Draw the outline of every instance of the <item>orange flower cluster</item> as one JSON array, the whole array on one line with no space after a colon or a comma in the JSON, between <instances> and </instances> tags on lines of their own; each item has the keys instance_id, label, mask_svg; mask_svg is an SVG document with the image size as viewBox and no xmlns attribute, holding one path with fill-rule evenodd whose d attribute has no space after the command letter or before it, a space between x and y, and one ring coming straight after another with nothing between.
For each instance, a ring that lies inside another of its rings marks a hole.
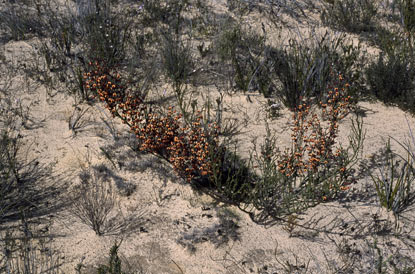
<instances>
[{"instance_id":1,"label":"orange flower cluster","mask_svg":"<svg viewBox=\"0 0 415 274\"><path fill-rule=\"evenodd\" d=\"M212 174L212 166L211 164L214 159L210 159L211 149L217 149L219 127L213 123L207 126L208 130L206 131L201 122L202 116L199 111L197 118L191 124L189 129L186 128L187 134L183 134L176 136L174 141L168 149L170 156L169 160L173 165L177 172L182 176L184 176L190 181L194 175L199 173L203 176ZM206 134L206 132L210 132L210 134Z\"/></svg>"},{"instance_id":2,"label":"orange flower cluster","mask_svg":"<svg viewBox=\"0 0 415 274\"><path fill-rule=\"evenodd\" d=\"M288 177L305 175L314 173L318 171L320 167L330 165L337 166L340 173L345 173L345 167L337 165L341 162L341 152L340 148L333 152L333 146L335 146L338 129L338 123L350 112L350 96L347 96L345 90L349 86L346 83L340 91L338 88L328 92L328 98L326 103L319 102L322 109L322 117L310 112L310 106L306 104L299 105L293 115L294 124L292 128L292 144L291 149L287 149L283 154L280 161L278 161L278 168L280 172ZM321 119L327 120L327 127L322 125ZM343 78L339 76L340 82Z\"/></svg>"},{"instance_id":3,"label":"orange flower cluster","mask_svg":"<svg viewBox=\"0 0 415 274\"><path fill-rule=\"evenodd\" d=\"M91 66L90 72L84 74L85 84L85 88L88 89L97 94L100 100L106 103L106 108L111 112L114 117L119 116L126 123L131 122L136 117L141 117L144 110L143 101L140 97L129 95L126 86L122 85L122 80L120 74L116 73L98 61L93 63L89 63L90 68Z\"/></svg>"},{"instance_id":4,"label":"orange flower cluster","mask_svg":"<svg viewBox=\"0 0 415 274\"><path fill-rule=\"evenodd\" d=\"M190 181L196 176L204 176L212 174L211 157L211 152L217 149L219 128L215 123L208 125L204 125L202 121L202 114L199 112L196 118L190 126L186 126L181 114L176 113L173 107L169 107L167 113L158 113L154 111L154 106L151 107L145 104L144 100L137 96L132 96L122 82L120 74L114 73L114 69L110 69L96 61L95 63L90 63L92 70L84 75L86 88L97 93L101 101L105 102L107 109L115 116L119 117L135 134L140 144L139 150L159 155L171 163L178 174Z\"/></svg>"}]
</instances>

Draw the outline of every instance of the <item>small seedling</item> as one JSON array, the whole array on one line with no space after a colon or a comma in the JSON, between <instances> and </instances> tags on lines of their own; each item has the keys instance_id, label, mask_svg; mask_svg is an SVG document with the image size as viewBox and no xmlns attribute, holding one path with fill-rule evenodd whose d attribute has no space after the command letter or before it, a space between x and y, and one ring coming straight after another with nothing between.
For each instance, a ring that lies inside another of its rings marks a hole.
<instances>
[{"instance_id":1,"label":"small seedling","mask_svg":"<svg viewBox=\"0 0 415 274\"><path fill-rule=\"evenodd\" d=\"M121 243L121 242L118 244L115 242L110 251L110 256L109 260L108 265L101 265L98 269L98 274L124 274L124 272L122 272L121 265L121 261L118 255L118 248L120 247Z\"/></svg>"},{"instance_id":2,"label":"small seedling","mask_svg":"<svg viewBox=\"0 0 415 274\"><path fill-rule=\"evenodd\" d=\"M81 109L79 106L75 107L72 114L68 119L68 127L72 132L72 136L74 137L85 128L92 124L92 123L84 119L83 119L86 113L87 114L89 110L89 108Z\"/></svg>"},{"instance_id":3,"label":"small seedling","mask_svg":"<svg viewBox=\"0 0 415 274\"><path fill-rule=\"evenodd\" d=\"M289 237L291 237L293 236L293 232L297 226L298 222L298 216L294 214L290 214L292 215L289 215L286 221L286 223L283 228L283 229L289 233Z\"/></svg>"},{"instance_id":4,"label":"small seedling","mask_svg":"<svg viewBox=\"0 0 415 274\"><path fill-rule=\"evenodd\" d=\"M373 182L374 182L381 206L391 211L396 215L400 214L410 206L415 203L415 171L412 158L409 152L403 164L399 164L399 161L394 153L390 149L390 139L387 144L387 155L385 167L379 168L380 176L371 175Z\"/></svg>"}]
</instances>

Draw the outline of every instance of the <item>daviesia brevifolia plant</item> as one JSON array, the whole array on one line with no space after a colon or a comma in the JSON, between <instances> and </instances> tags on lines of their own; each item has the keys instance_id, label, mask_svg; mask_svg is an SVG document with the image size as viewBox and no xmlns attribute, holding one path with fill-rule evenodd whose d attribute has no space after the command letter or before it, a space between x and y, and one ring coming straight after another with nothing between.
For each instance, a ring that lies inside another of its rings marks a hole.
<instances>
[{"instance_id":1,"label":"daviesia brevifolia plant","mask_svg":"<svg viewBox=\"0 0 415 274\"><path fill-rule=\"evenodd\" d=\"M345 184L347 176L346 171L347 160L344 158L345 152L341 147L335 148L339 122L350 112L350 99L345 90L350 86L346 83L339 89L338 87L328 91L327 102L320 102L322 113L320 117L315 113L310 110L310 105L305 103L299 105L293 114L293 124L291 137L292 141L291 148L286 150L281 156L278 162L278 168L281 173L290 178L305 178L314 182L317 180L326 179L334 174L338 176L336 185L329 185L329 188L333 190L337 189L344 190L348 188ZM328 199L326 191L323 191L321 198L324 200ZM344 80L340 74L338 83L340 83Z\"/></svg>"},{"instance_id":2,"label":"daviesia brevifolia plant","mask_svg":"<svg viewBox=\"0 0 415 274\"><path fill-rule=\"evenodd\" d=\"M149 106L141 97L130 90L123 82L122 77L115 67L106 67L104 63L98 62L89 62L90 70L84 74L85 84L85 88L90 90L96 94L101 101L105 103L107 109L112 113L113 117L119 117L135 134L139 142L139 150L157 155L165 159L172 164L176 172L181 176L189 181L198 176L208 176L212 174L212 154L218 146L218 140L219 126L215 123L204 124L201 113L202 112L198 112L195 119L189 123L185 122L181 114L178 113L170 106L167 111L162 112L160 108L157 113L155 105Z\"/></svg>"}]
</instances>

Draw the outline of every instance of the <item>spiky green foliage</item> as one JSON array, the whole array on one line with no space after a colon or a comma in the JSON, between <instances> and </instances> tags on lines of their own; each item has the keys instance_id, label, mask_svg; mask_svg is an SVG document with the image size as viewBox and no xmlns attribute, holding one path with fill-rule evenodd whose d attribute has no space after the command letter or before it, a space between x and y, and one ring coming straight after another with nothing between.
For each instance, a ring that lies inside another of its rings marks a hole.
<instances>
[{"instance_id":1,"label":"spiky green foliage","mask_svg":"<svg viewBox=\"0 0 415 274\"><path fill-rule=\"evenodd\" d=\"M377 12L377 7L375 1L367 0L335 0L333 1L327 1L321 14L321 19L324 24L335 28L341 30L356 33L375 31L375 19Z\"/></svg>"},{"instance_id":2,"label":"spiky green foliage","mask_svg":"<svg viewBox=\"0 0 415 274\"><path fill-rule=\"evenodd\" d=\"M109 260L108 265L101 265L98 269L98 274L122 274L125 272L122 272L121 267L121 261L118 255L118 250L121 244L113 243L115 244L111 247Z\"/></svg>"}]
</instances>

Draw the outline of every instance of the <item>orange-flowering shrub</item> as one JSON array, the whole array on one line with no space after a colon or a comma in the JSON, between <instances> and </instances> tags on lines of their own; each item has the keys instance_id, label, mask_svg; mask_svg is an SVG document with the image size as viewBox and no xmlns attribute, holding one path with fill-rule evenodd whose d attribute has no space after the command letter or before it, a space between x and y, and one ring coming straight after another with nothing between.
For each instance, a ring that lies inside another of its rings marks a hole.
<instances>
[{"instance_id":1,"label":"orange-flowering shrub","mask_svg":"<svg viewBox=\"0 0 415 274\"><path fill-rule=\"evenodd\" d=\"M294 177L311 176L320 172L328 172L328 169L344 177L346 170L344 163L343 151L339 148L334 148L338 131L338 123L350 112L350 96L347 96L346 89L349 84L345 84L341 89L337 88L328 92L327 103L319 102L322 110L322 115L320 116L310 110L310 105L305 103L298 106L293 115L294 122L292 128L292 146L283 153L277 162L279 172L288 177ZM344 185L339 188L345 189ZM340 82L343 78L339 76Z\"/></svg>"},{"instance_id":2,"label":"orange-flowering shrub","mask_svg":"<svg viewBox=\"0 0 415 274\"><path fill-rule=\"evenodd\" d=\"M115 116L117 115L127 123L132 121L134 118L141 117L145 107L143 104L143 100L138 96L132 96L128 91L126 86L122 82L121 75L114 70L109 68L104 64L97 61L93 63L89 62L90 71L84 74L85 84L85 88L90 90L96 94L98 98L106 104L106 108Z\"/></svg>"},{"instance_id":3,"label":"orange-flowering shrub","mask_svg":"<svg viewBox=\"0 0 415 274\"><path fill-rule=\"evenodd\" d=\"M212 168L211 149L216 149L218 142L218 133L219 127L214 124L207 126L209 130L205 130L201 123L202 117L200 113L190 126L190 128L181 128L181 134L174 137L174 140L168 148L170 157L169 160L180 175L187 177L188 180L191 180L193 176L199 173L203 176L212 174Z\"/></svg>"},{"instance_id":4,"label":"orange-flowering shrub","mask_svg":"<svg viewBox=\"0 0 415 274\"><path fill-rule=\"evenodd\" d=\"M352 120L351 134L349 136L349 146L336 145L339 123L350 112L353 103L347 92L348 84L341 84L342 79L341 75L338 83L333 83L340 88L334 88L328 92L327 97L324 102L320 102L320 112L303 103L294 110L291 140L291 146L283 152L279 149L276 136L272 134L269 127L266 128L267 134L264 142L261 146L260 153L256 153L254 156L261 175L256 182L251 192L251 201L255 208L261 212L258 218L265 221L268 217L280 217L302 212L312 206L336 198L340 191L347 190L351 181L352 167L356 164L362 145L364 137L361 118L357 117Z\"/></svg>"},{"instance_id":5,"label":"orange-flowering shrub","mask_svg":"<svg viewBox=\"0 0 415 274\"><path fill-rule=\"evenodd\" d=\"M207 125L203 124L200 111L189 127L183 120L181 114L179 114L171 107L164 113L155 111L155 107L147 105L141 97L133 95L123 84L121 75L114 70L109 68L98 62L90 63L91 71L84 75L86 88L97 93L98 98L105 103L108 110L115 116L119 117L124 123L128 125L139 141L139 150L155 154L162 157L171 163L178 174L190 181L196 176L206 176L212 174L211 158L212 156L211 152L218 146L218 139L219 127L214 123Z\"/></svg>"}]
</instances>

